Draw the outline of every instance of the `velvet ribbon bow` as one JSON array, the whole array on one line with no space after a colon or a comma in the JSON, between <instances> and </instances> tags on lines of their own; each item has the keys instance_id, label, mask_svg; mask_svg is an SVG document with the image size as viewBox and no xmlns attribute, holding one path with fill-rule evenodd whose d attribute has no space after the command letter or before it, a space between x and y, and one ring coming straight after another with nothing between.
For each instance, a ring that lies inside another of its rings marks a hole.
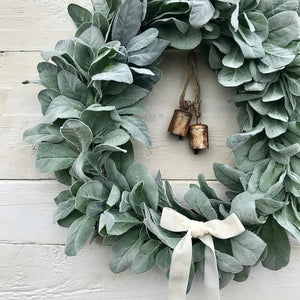
<instances>
[{"instance_id":1,"label":"velvet ribbon bow","mask_svg":"<svg viewBox=\"0 0 300 300\"><path fill-rule=\"evenodd\" d=\"M173 252L170 269L168 291L168 300L182 300L186 299L186 291L188 283L190 268L192 260L192 238L199 238L205 245L205 259L204 280L207 300L220 300L219 285L219 277L213 240L213 236L220 239L227 239L239 235L246 230L236 215L232 214L223 220L211 220L206 222L202 222L191 220L170 208L164 208L161 217L160 226L172 232L187 232L187 233L176 246Z\"/></svg>"}]
</instances>

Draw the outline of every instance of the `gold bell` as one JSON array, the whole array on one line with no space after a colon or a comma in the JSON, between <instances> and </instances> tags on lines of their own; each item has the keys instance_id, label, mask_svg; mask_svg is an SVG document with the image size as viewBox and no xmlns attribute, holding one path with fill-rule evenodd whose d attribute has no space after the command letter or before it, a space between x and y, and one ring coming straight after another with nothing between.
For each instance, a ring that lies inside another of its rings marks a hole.
<instances>
[{"instance_id":1,"label":"gold bell","mask_svg":"<svg viewBox=\"0 0 300 300\"><path fill-rule=\"evenodd\" d=\"M204 124L195 124L190 126L190 133L189 131L190 139L190 145L191 149L193 149L196 155L199 152L197 151L203 149L207 149L209 148L208 135L208 126Z\"/></svg>"},{"instance_id":2,"label":"gold bell","mask_svg":"<svg viewBox=\"0 0 300 300\"><path fill-rule=\"evenodd\" d=\"M190 124L192 119L192 113L189 113L191 112L180 109L176 109L174 112L173 116L168 129L168 132L172 133L179 136L179 137L181 140L183 136L187 136L189 129Z\"/></svg>"}]
</instances>

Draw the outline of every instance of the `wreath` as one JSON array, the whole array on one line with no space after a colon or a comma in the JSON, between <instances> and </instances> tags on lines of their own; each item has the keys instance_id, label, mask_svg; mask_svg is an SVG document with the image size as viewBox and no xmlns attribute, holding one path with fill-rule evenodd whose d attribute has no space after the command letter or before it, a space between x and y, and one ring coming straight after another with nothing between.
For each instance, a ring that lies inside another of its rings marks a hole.
<instances>
[{"instance_id":1,"label":"wreath","mask_svg":"<svg viewBox=\"0 0 300 300\"><path fill-rule=\"evenodd\" d=\"M37 65L41 84L45 87L38 96L45 122L24 132L24 141L37 144L36 167L42 172L54 171L57 181L70 187L54 199L57 209L53 219L61 226L69 228L65 251L66 255L75 256L90 238L99 235L103 238L103 245L112 245L112 255L109 265L112 272L119 273L130 267L136 273L146 272L156 264L170 279L170 299L183 299L190 289L197 269L203 272L217 300L217 291L231 281L246 281L251 267L261 261L264 267L277 271L288 264L290 254L289 233L300 241L300 81L300 54L298 14L300 1L292 0L123 0L92 0L93 12L74 4L69 5L68 12L78 28L74 40L60 40L53 51L42 51L42 57L46 60ZM150 148L151 142L146 124L137 116L147 113L141 102L150 94L153 87L161 78L161 72L157 67L161 61L161 55L167 47L184 50L199 48L211 69L217 70L219 83L226 87L237 87L237 93L230 101L239 108L238 122L242 131L228 138L227 144L233 151L237 167L214 163L214 175L228 190L226 194L230 201L221 199L206 182L202 174L198 176L199 185L191 185L182 202L176 199L168 182L164 184L160 172L155 179L143 164L135 163L131 137ZM180 246L185 255L180 254Z\"/></svg>"}]
</instances>

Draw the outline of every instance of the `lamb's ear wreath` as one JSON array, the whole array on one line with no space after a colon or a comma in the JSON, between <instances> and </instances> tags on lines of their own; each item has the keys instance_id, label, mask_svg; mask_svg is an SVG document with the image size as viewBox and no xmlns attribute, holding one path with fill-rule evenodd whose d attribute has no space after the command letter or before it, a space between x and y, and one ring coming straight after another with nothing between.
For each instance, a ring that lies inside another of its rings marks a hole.
<instances>
[{"instance_id":1,"label":"lamb's ear wreath","mask_svg":"<svg viewBox=\"0 0 300 300\"><path fill-rule=\"evenodd\" d=\"M294 0L218 0L212 1L170 0L92 0L93 12L74 4L69 5L69 13L78 28L74 39L58 41L54 51L41 52L45 61L38 64L39 82L45 87L38 96L44 118L43 123L25 131L23 140L37 145L36 166L41 172L54 172L57 181L70 187L55 198L57 209L53 219L61 226L69 228L65 251L67 255L75 255L96 232L102 237L104 245L112 244L112 257L109 265L112 271L118 273L130 267L137 273L146 272L155 265L168 275L173 249L186 233L168 231L160 226L162 210L169 207L190 219L204 222L216 219L222 220L234 213L247 229L241 235L227 239L213 238L221 288L231 280L242 281L248 277L251 268L260 260L267 269L278 270L289 263L290 247L287 232L300 241L300 98L299 2ZM242 131L228 138L227 143L234 153L236 164L235 168L221 163L214 163L215 176L228 190L226 194L231 201L220 199L212 188L208 186L202 173L198 176L199 185L192 185L184 197L185 205L177 201L168 182L163 183L160 173L154 178L143 164L135 163L131 137L151 148L151 141L146 124L138 117L146 113L142 101L150 94L153 87L161 78L161 72L157 67L161 61L161 55L167 47L189 50L198 47L211 69L217 70L219 83L226 87L237 87L237 95L228 101L239 107L238 122ZM196 271L204 268L204 243L199 239L193 239L188 291L191 286Z\"/></svg>"}]
</instances>

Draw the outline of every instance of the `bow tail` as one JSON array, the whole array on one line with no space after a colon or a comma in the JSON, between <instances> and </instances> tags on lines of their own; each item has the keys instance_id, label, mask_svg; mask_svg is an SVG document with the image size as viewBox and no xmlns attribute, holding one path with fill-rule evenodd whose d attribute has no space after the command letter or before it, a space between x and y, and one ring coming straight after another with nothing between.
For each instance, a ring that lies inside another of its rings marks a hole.
<instances>
[{"instance_id":1,"label":"bow tail","mask_svg":"<svg viewBox=\"0 0 300 300\"><path fill-rule=\"evenodd\" d=\"M219 283L219 275L217 267L217 262L216 258L214 245L212 236L211 235L207 235L199 239L206 245L205 250L205 260L204 277L204 281L206 289L206 300L220 300Z\"/></svg>"},{"instance_id":2,"label":"bow tail","mask_svg":"<svg viewBox=\"0 0 300 300\"><path fill-rule=\"evenodd\" d=\"M169 277L168 292L168 300L181 300L186 299L186 291L188 283L191 263L192 259L192 248L191 231L188 231L186 235L182 238L173 251L171 264Z\"/></svg>"}]
</instances>

